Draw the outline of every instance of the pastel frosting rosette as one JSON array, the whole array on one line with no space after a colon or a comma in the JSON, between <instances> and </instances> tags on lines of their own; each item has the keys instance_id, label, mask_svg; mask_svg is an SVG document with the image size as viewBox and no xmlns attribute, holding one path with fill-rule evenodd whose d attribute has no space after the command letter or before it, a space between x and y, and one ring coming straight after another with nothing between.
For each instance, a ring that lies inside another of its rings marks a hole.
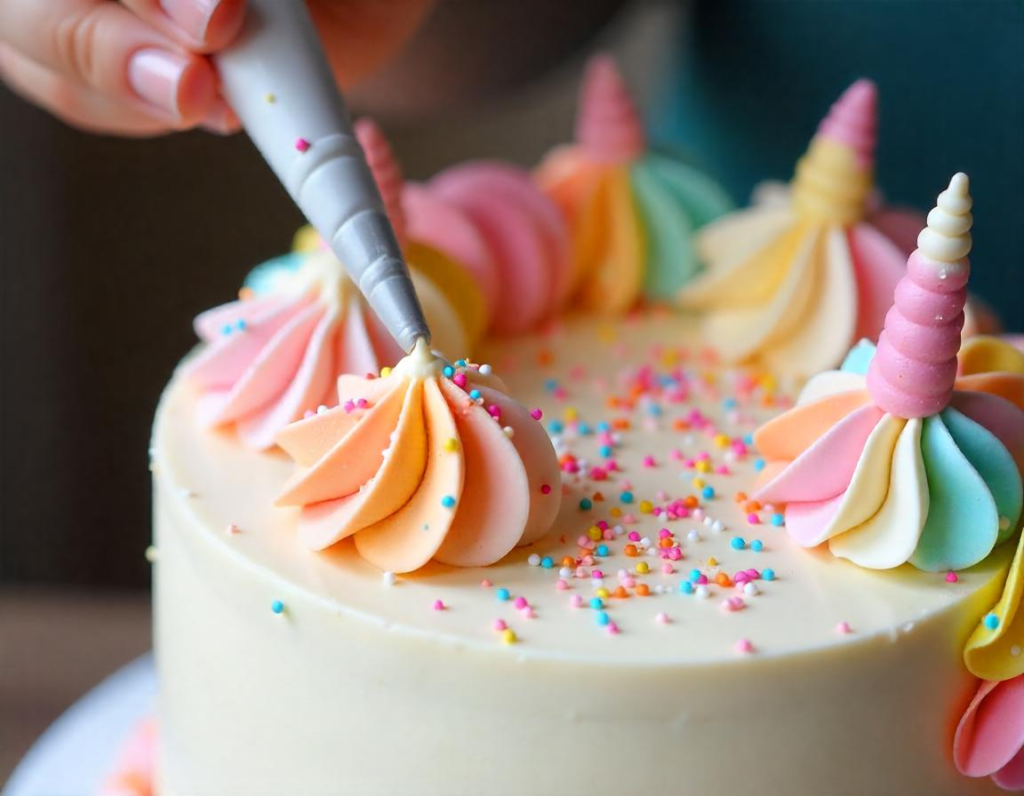
<instances>
[{"instance_id":1,"label":"pastel frosting rosette","mask_svg":"<svg viewBox=\"0 0 1024 796\"><path fill-rule=\"evenodd\" d=\"M958 173L938 199L898 285L877 348L866 342L854 348L839 371L824 372L810 380L793 409L760 427L754 440L769 463L757 500L785 506L787 532L802 546L813 547L827 542L831 553L867 568L888 569L907 563L927 571L961 570L979 563L1017 531L1022 509L1021 469L1024 464L1024 374L976 373L956 377L969 269L971 201L967 176Z\"/></svg>"},{"instance_id":2,"label":"pastel frosting rosette","mask_svg":"<svg viewBox=\"0 0 1024 796\"><path fill-rule=\"evenodd\" d=\"M452 365L434 355L422 340L414 352L376 380L343 375L337 383L341 404L282 429L277 442L297 462L298 470L279 495L278 505L302 507L298 522L299 540L310 549L323 550L351 536L360 555L382 570L400 573L417 570L432 560L455 567L485 566L500 560L516 546L538 540L550 529L559 509L561 494L558 463L552 444L537 418L509 397L503 383L483 368L460 361Z\"/></svg>"},{"instance_id":3,"label":"pastel frosting rosette","mask_svg":"<svg viewBox=\"0 0 1024 796\"><path fill-rule=\"evenodd\" d=\"M1024 674L1008 680L983 682L957 728L954 740L954 761L960 773L972 777L991 776L996 784L1009 791L1024 791Z\"/></svg>"},{"instance_id":4,"label":"pastel frosting rosette","mask_svg":"<svg viewBox=\"0 0 1024 796\"><path fill-rule=\"evenodd\" d=\"M555 315L565 304L570 284L569 233L556 205L534 184L528 172L512 164L481 159L449 167L424 184L408 183L401 194L410 236L425 242L459 261L472 277L483 298L489 332L498 335L516 335L535 329Z\"/></svg>"},{"instance_id":5,"label":"pastel frosting rosette","mask_svg":"<svg viewBox=\"0 0 1024 796\"><path fill-rule=\"evenodd\" d=\"M733 208L730 198L712 179L673 155L649 149L639 114L612 58L599 54L588 63L581 88L574 143L554 149L535 171L535 179L562 210L572 232L572 268L569 288L576 303L590 311L618 313L631 309L642 296L650 300L671 300L700 267L693 232Z\"/></svg>"},{"instance_id":6,"label":"pastel frosting rosette","mask_svg":"<svg viewBox=\"0 0 1024 796\"><path fill-rule=\"evenodd\" d=\"M404 354L381 324L333 254L314 242L316 233L305 232L296 239L303 250L267 262L250 273L239 299L198 315L193 325L205 346L183 366L186 377L202 392L198 410L200 422L210 426L233 425L243 443L255 449L271 448L278 430L320 406L336 403L335 383L339 374L367 374L396 363ZM464 268L436 249L406 240L394 184L401 178L388 146L375 126L359 123L356 127L408 261L415 288L433 333L433 344L442 351L469 351L483 330L484 318L480 295Z\"/></svg>"},{"instance_id":7,"label":"pastel frosting rosette","mask_svg":"<svg viewBox=\"0 0 1024 796\"><path fill-rule=\"evenodd\" d=\"M699 233L696 244L707 269L684 289L679 300L684 308L702 311L705 336L728 362L759 360L778 372L807 375L838 366L849 347L860 338L877 339L894 289L903 274L907 253L890 234L903 241L908 223L906 214L891 219L874 208L873 160L876 143L877 93L874 83L863 79L850 86L831 108L797 167L785 200L764 202L717 220Z\"/></svg>"}]
</instances>

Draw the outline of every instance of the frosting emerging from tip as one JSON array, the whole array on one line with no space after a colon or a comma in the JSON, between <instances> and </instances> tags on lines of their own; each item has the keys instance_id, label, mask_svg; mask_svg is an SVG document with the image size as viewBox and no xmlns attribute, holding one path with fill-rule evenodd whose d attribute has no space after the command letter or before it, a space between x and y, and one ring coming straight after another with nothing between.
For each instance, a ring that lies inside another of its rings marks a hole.
<instances>
[{"instance_id":1,"label":"frosting emerging from tip","mask_svg":"<svg viewBox=\"0 0 1024 796\"><path fill-rule=\"evenodd\" d=\"M351 536L361 556L383 570L401 573L419 569L432 560L454 566L485 566L499 560L519 544L534 542L548 531L558 511L561 492L557 459L547 434L530 413L507 396L500 381L461 361L452 366L431 353L422 341L412 353L378 380L343 376L337 384L341 404L282 430L277 440L300 467L277 500L280 505L300 506L299 535L303 544L319 551Z\"/></svg>"},{"instance_id":2,"label":"frosting emerging from tip","mask_svg":"<svg viewBox=\"0 0 1024 796\"><path fill-rule=\"evenodd\" d=\"M707 270L687 285L678 298L683 307L705 312L704 332L728 362L759 360L778 372L806 375L837 366L850 346L859 338L877 339L896 284L903 273L908 252L887 235L891 231L906 240L905 228L915 222L904 213L897 220L874 210L872 163L876 122L876 91L872 82L859 81L836 102L797 168L789 193L773 191L771 200L715 221L699 233L696 245Z\"/></svg>"}]
</instances>

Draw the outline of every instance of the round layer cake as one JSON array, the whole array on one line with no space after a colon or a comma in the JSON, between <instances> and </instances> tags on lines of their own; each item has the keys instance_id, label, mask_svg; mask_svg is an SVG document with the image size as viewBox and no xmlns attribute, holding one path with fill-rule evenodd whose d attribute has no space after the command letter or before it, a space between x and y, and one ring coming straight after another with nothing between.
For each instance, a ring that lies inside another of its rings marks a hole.
<instances>
[{"instance_id":1,"label":"round layer cake","mask_svg":"<svg viewBox=\"0 0 1024 796\"><path fill-rule=\"evenodd\" d=\"M160 686L160 795L541 796L545 794L700 793L730 788L790 796L967 796L1000 792L989 780L969 780L956 773L951 756L953 730L976 686L961 660L964 642L999 593L1008 548L954 579L908 568L883 573L868 571L792 543L775 508L748 503L761 463L748 440L755 427L787 404L768 375L718 367L687 319L654 313L616 321L571 317L544 334L489 344L476 359L490 363L523 405L539 409L563 462L562 511L551 534L491 567L454 569L435 564L403 577L380 572L359 557L350 539L321 552L306 550L294 538L298 511L273 506L294 465L282 454L249 452L230 431L203 430L196 421L197 394L181 377L171 382L158 413L152 454L156 500L156 640Z\"/></svg>"}]
</instances>

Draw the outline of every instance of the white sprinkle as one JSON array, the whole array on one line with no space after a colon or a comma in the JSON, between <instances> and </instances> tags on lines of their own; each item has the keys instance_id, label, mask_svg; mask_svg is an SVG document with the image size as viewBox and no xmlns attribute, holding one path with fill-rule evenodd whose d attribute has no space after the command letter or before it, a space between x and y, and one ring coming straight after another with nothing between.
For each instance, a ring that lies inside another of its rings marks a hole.
<instances>
[{"instance_id":1,"label":"white sprinkle","mask_svg":"<svg viewBox=\"0 0 1024 796\"><path fill-rule=\"evenodd\" d=\"M755 596L759 594L759 591L756 585L752 582L748 581L743 587L743 591L744 595L751 596Z\"/></svg>"},{"instance_id":2,"label":"white sprinkle","mask_svg":"<svg viewBox=\"0 0 1024 796\"><path fill-rule=\"evenodd\" d=\"M699 532L695 529L691 530L687 533L687 540L691 542L699 542L702 538Z\"/></svg>"},{"instance_id":3,"label":"white sprinkle","mask_svg":"<svg viewBox=\"0 0 1024 796\"><path fill-rule=\"evenodd\" d=\"M642 537L639 543L641 547L645 548L645 549L650 547L652 543L651 539L648 537Z\"/></svg>"},{"instance_id":4,"label":"white sprinkle","mask_svg":"<svg viewBox=\"0 0 1024 796\"><path fill-rule=\"evenodd\" d=\"M1013 657L1019 657L1022 652L1022 647L1015 645L1010 648L1010 655Z\"/></svg>"},{"instance_id":5,"label":"white sprinkle","mask_svg":"<svg viewBox=\"0 0 1024 796\"><path fill-rule=\"evenodd\" d=\"M669 624L671 621L671 619L667 613L663 612L659 612L655 617L656 621L660 624Z\"/></svg>"},{"instance_id":6,"label":"white sprinkle","mask_svg":"<svg viewBox=\"0 0 1024 796\"><path fill-rule=\"evenodd\" d=\"M389 571L385 571L382 575L382 581L384 585L390 587L395 585L397 578L394 572Z\"/></svg>"},{"instance_id":7,"label":"white sprinkle","mask_svg":"<svg viewBox=\"0 0 1024 796\"><path fill-rule=\"evenodd\" d=\"M510 426L506 426L502 429L507 438L512 438L514 435L514 429Z\"/></svg>"},{"instance_id":8,"label":"white sprinkle","mask_svg":"<svg viewBox=\"0 0 1024 796\"><path fill-rule=\"evenodd\" d=\"M189 498L194 496L194 493L190 489L186 488L180 488L178 491L179 496L185 498Z\"/></svg>"},{"instance_id":9,"label":"white sprinkle","mask_svg":"<svg viewBox=\"0 0 1024 796\"><path fill-rule=\"evenodd\" d=\"M616 536L620 536L625 533L625 529L620 525L615 525L613 528L613 532Z\"/></svg>"},{"instance_id":10,"label":"white sprinkle","mask_svg":"<svg viewBox=\"0 0 1024 796\"><path fill-rule=\"evenodd\" d=\"M696 587L694 593L697 598L702 599L706 599L710 597L710 591L706 585L701 584Z\"/></svg>"},{"instance_id":11,"label":"white sprinkle","mask_svg":"<svg viewBox=\"0 0 1024 796\"><path fill-rule=\"evenodd\" d=\"M145 557L148 562L153 563L157 561L158 557L158 549L154 546L151 545L146 548L145 553Z\"/></svg>"},{"instance_id":12,"label":"white sprinkle","mask_svg":"<svg viewBox=\"0 0 1024 796\"><path fill-rule=\"evenodd\" d=\"M528 556L527 563L531 566L539 566L541 561L539 554L533 553Z\"/></svg>"},{"instance_id":13,"label":"white sprinkle","mask_svg":"<svg viewBox=\"0 0 1024 796\"><path fill-rule=\"evenodd\" d=\"M717 533L722 532L725 528L724 524L719 520L715 520L712 525L712 530Z\"/></svg>"},{"instance_id":14,"label":"white sprinkle","mask_svg":"<svg viewBox=\"0 0 1024 796\"><path fill-rule=\"evenodd\" d=\"M702 521L704 525L709 527L713 526L714 520L709 516L705 515Z\"/></svg>"},{"instance_id":15,"label":"white sprinkle","mask_svg":"<svg viewBox=\"0 0 1024 796\"><path fill-rule=\"evenodd\" d=\"M492 371L492 367L488 364L482 364L479 368L479 372L483 375L491 375Z\"/></svg>"},{"instance_id":16,"label":"white sprinkle","mask_svg":"<svg viewBox=\"0 0 1024 796\"><path fill-rule=\"evenodd\" d=\"M562 567L559 571L559 576L564 579L567 579L572 577L574 573L573 569L569 567Z\"/></svg>"},{"instance_id":17,"label":"white sprinkle","mask_svg":"<svg viewBox=\"0 0 1024 796\"><path fill-rule=\"evenodd\" d=\"M326 405L320 404L317 408L316 412L318 415L323 414L329 411L329 409Z\"/></svg>"}]
</instances>

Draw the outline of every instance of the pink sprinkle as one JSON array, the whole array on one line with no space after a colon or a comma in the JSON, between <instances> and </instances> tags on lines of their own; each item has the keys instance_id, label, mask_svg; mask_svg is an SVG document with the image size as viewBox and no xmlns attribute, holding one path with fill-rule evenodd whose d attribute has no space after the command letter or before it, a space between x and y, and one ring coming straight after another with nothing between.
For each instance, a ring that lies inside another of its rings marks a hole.
<instances>
[{"instance_id":1,"label":"pink sprinkle","mask_svg":"<svg viewBox=\"0 0 1024 796\"><path fill-rule=\"evenodd\" d=\"M663 612L659 612L655 617L656 621L660 624L669 624L671 621L671 619L667 613Z\"/></svg>"},{"instance_id":2,"label":"pink sprinkle","mask_svg":"<svg viewBox=\"0 0 1024 796\"><path fill-rule=\"evenodd\" d=\"M748 524L753 525L760 525L760 520L759 516L755 513L752 512L747 515L747 520Z\"/></svg>"},{"instance_id":3,"label":"pink sprinkle","mask_svg":"<svg viewBox=\"0 0 1024 796\"><path fill-rule=\"evenodd\" d=\"M515 608L520 610L528 606L529 604L526 598L522 596L515 597L514 604Z\"/></svg>"},{"instance_id":4,"label":"pink sprinkle","mask_svg":"<svg viewBox=\"0 0 1024 796\"><path fill-rule=\"evenodd\" d=\"M434 601L433 608L436 611L442 611L446 609L446 604L441 600L439 599Z\"/></svg>"},{"instance_id":5,"label":"pink sprinkle","mask_svg":"<svg viewBox=\"0 0 1024 796\"><path fill-rule=\"evenodd\" d=\"M594 569L591 576L594 579L604 579L604 572L598 569Z\"/></svg>"},{"instance_id":6,"label":"pink sprinkle","mask_svg":"<svg viewBox=\"0 0 1024 796\"><path fill-rule=\"evenodd\" d=\"M723 475L729 475L730 473L728 466L723 464L724 465L718 465L715 469L716 474Z\"/></svg>"},{"instance_id":7,"label":"pink sprinkle","mask_svg":"<svg viewBox=\"0 0 1024 796\"><path fill-rule=\"evenodd\" d=\"M847 621L842 621L837 624L836 628L836 632L844 635L852 633L852 630Z\"/></svg>"},{"instance_id":8,"label":"pink sprinkle","mask_svg":"<svg viewBox=\"0 0 1024 796\"><path fill-rule=\"evenodd\" d=\"M671 564L666 562L662 565L661 570L663 574L669 575L674 573L674 568Z\"/></svg>"},{"instance_id":9,"label":"pink sprinkle","mask_svg":"<svg viewBox=\"0 0 1024 796\"><path fill-rule=\"evenodd\" d=\"M709 581L706 575L702 574L698 576L696 581L696 585L707 585Z\"/></svg>"},{"instance_id":10,"label":"pink sprinkle","mask_svg":"<svg viewBox=\"0 0 1024 796\"><path fill-rule=\"evenodd\" d=\"M946 574L945 579L947 583L958 583L959 579L958 575L954 572L951 571Z\"/></svg>"},{"instance_id":11,"label":"pink sprinkle","mask_svg":"<svg viewBox=\"0 0 1024 796\"><path fill-rule=\"evenodd\" d=\"M664 501L668 500L668 494L663 490L658 490L655 495L655 498L659 501Z\"/></svg>"},{"instance_id":12,"label":"pink sprinkle","mask_svg":"<svg viewBox=\"0 0 1024 796\"><path fill-rule=\"evenodd\" d=\"M652 468L656 466L656 461L654 457L650 455L648 455L642 458L642 465L647 468Z\"/></svg>"},{"instance_id":13,"label":"pink sprinkle","mask_svg":"<svg viewBox=\"0 0 1024 796\"><path fill-rule=\"evenodd\" d=\"M724 600L721 604L722 609L727 612L736 612L745 609L745 602L741 597L735 596Z\"/></svg>"},{"instance_id":14,"label":"pink sprinkle","mask_svg":"<svg viewBox=\"0 0 1024 796\"><path fill-rule=\"evenodd\" d=\"M301 153L307 152L311 147L311 143L304 138L301 137L296 140L295 145L295 149Z\"/></svg>"},{"instance_id":15,"label":"pink sprinkle","mask_svg":"<svg viewBox=\"0 0 1024 796\"><path fill-rule=\"evenodd\" d=\"M355 403L351 400L346 400L343 404L343 408L346 414L351 413L355 408Z\"/></svg>"},{"instance_id":16,"label":"pink sprinkle","mask_svg":"<svg viewBox=\"0 0 1024 796\"><path fill-rule=\"evenodd\" d=\"M583 566L577 566L575 573L575 577L581 579L585 578L589 575L587 569Z\"/></svg>"},{"instance_id":17,"label":"pink sprinkle","mask_svg":"<svg viewBox=\"0 0 1024 796\"><path fill-rule=\"evenodd\" d=\"M597 522L597 526L602 532L609 529L608 523L604 520L600 520Z\"/></svg>"},{"instance_id":18,"label":"pink sprinkle","mask_svg":"<svg viewBox=\"0 0 1024 796\"><path fill-rule=\"evenodd\" d=\"M637 521L633 514L625 514L622 518L623 524L629 525L636 524Z\"/></svg>"},{"instance_id":19,"label":"pink sprinkle","mask_svg":"<svg viewBox=\"0 0 1024 796\"><path fill-rule=\"evenodd\" d=\"M580 560L581 564L585 566L592 566L595 562L593 555L588 554L583 556ZM593 546L593 542L591 542L591 546Z\"/></svg>"},{"instance_id":20,"label":"pink sprinkle","mask_svg":"<svg viewBox=\"0 0 1024 796\"><path fill-rule=\"evenodd\" d=\"M363 409L367 407L368 403L367 399L363 398L359 398L355 404L357 409Z\"/></svg>"},{"instance_id":21,"label":"pink sprinkle","mask_svg":"<svg viewBox=\"0 0 1024 796\"><path fill-rule=\"evenodd\" d=\"M681 451L677 449L673 449L670 453L670 457L674 460L678 461L682 459L683 455Z\"/></svg>"},{"instance_id":22,"label":"pink sprinkle","mask_svg":"<svg viewBox=\"0 0 1024 796\"><path fill-rule=\"evenodd\" d=\"M581 608L583 605L583 601L582 597L578 594L573 594L570 598L570 603L571 607L576 608Z\"/></svg>"},{"instance_id":23,"label":"pink sprinkle","mask_svg":"<svg viewBox=\"0 0 1024 796\"><path fill-rule=\"evenodd\" d=\"M543 414L542 409L536 408L530 411L530 415L534 420L538 421L542 419Z\"/></svg>"},{"instance_id":24,"label":"pink sprinkle","mask_svg":"<svg viewBox=\"0 0 1024 796\"><path fill-rule=\"evenodd\" d=\"M493 626L494 630L499 632L503 631L507 629L507 625L504 620L499 618L494 621Z\"/></svg>"},{"instance_id":25,"label":"pink sprinkle","mask_svg":"<svg viewBox=\"0 0 1024 796\"><path fill-rule=\"evenodd\" d=\"M747 639L740 639L734 646L734 650L739 654L750 654L754 652L753 644Z\"/></svg>"},{"instance_id":26,"label":"pink sprinkle","mask_svg":"<svg viewBox=\"0 0 1024 796\"><path fill-rule=\"evenodd\" d=\"M457 372L452 378L453 383L457 386L464 389L467 384L467 378L465 374L461 372Z\"/></svg>"},{"instance_id":27,"label":"pink sprinkle","mask_svg":"<svg viewBox=\"0 0 1024 796\"><path fill-rule=\"evenodd\" d=\"M587 548L592 542L587 535L580 535L577 539L577 545L580 547Z\"/></svg>"},{"instance_id":28,"label":"pink sprinkle","mask_svg":"<svg viewBox=\"0 0 1024 796\"><path fill-rule=\"evenodd\" d=\"M622 579L622 585L627 588L631 588L635 587L636 583L635 578L631 577L632 576L628 576Z\"/></svg>"},{"instance_id":29,"label":"pink sprinkle","mask_svg":"<svg viewBox=\"0 0 1024 796\"><path fill-rule=\"evenodd\" d=\"M569 590L569 584L565 580L560 578L556 582L556 589L560 591Z\"/></svg>"},{"instance_id":30,"label":"pink sprinkle","mask_svg":"<svg viewBox=\"0 0 1024 796\"><path fill-rule=\"evenodd\" d=\"M532 607L528 606L521 610L522 616L527 619L534 619L538 616L535 611Z\"/></svg>"},{"instance_id":31,"label":"pink sprinkle","mask_svg":"<svg viewBox=\"0 0 1024 796\"><path fill-rule=\"evenodd\" d=\"M234 535L240 533L239 527L233 523L232 523L227 526L226 531L229 535Z\"/></svg>"},{"instance_id":32,"label":"pink sprinkle","mask_svg":"<svg viewBox=\"0 0 1024 796\"><path fill-rule=\"evenodd\" d=\"M672 536L672 532L667 528L663 528L659 530L659 538L668 538Z\"/></svg>"},{"instance_id":33,"label":"pink sprinkle","mask_svg":"<svg viewBox=\"0 0 1024 796\"><path fill-rule=\"evenodd\" d=\"M540 490L543 495L549 495L552 490L551 485L547 484L541 484Z\"/></svg>"},{"instance_id":34,"label":"pink sprinkle","mask_svg":"<svg viewBox=\"0 0 1024 796\"><path fill-rule=\"evenodd\" d=\"M620 632L619 628L616 623L610 622L607 626L607 632L611 635L618 635Z\"/></svg>"},{"instance_id":35,"label":"pink sprinkle","mask_svg":"<svg viewBox=\"0 0 1024 796\"><path fill-rule=\"evenodd\" d=\"M628 536L629 541L634 542L639 542L642 538L637 531L631 531Z\"/></svg>"},{"instance_id":36,"label":"pink sprinkle","mask_svg":"<svg viewBox=\"0 0 1024 796\"><path fill-rule=\"evenodd\" d=\"M696 521L702 521L705 515L705 511L700 508L694 508L691 514L693 519Z\"/></svg>"},{"instance_id":37,"label":"pink sprinkle","mask_svg":"<svg viewBox=\"0 0 1024 796\"><path fill-rule=\"evenodd\" d=\"M500 408L496 405L493 404L487 407L487 411L491 416L496 418L500 418L501 414Z\"/></svg>"},{"instance_id":38,"label":"pink sprinkle","mask_svg":"<svg viewBox=\"0 0 1024 796\"><path fill-rule=\"evenodd\" d=\"M493 585L491 581L485 578L485 579L481 580L480 585L483 588L489 588Z\"/></svg>"},{"instance_id":39,"label":"pink sprinkle","mask_svg":"<svg viewBox=\"0 0 1024 796\"><path fill-rule=\"evenodd\" d=\"M668 549L666 554L670 560L675 561L681 560L683 556L681 548L677 546L674 546Z\"/></svg>"},{"instance_id":40,"label":"pink sprinkle","mask_svg":"<svg viewBox=\"0 0 1024 796\"><path fill-rule=\"evenodd\" d=\"M309 418L314 416L315 412L309 409L304 412L303 419L309 419Z\"/></svg>"},{"instance_id":41,"label":"pink sprinkle","mask_svg":"<svg viewBox=\"0 0 1024 796\"><path fill-rule=\"evenodd\" d=\"M615 534L613 530L609 528L607 528L602 531L602 539L606 541L612 540L615 538Z\"/></svg>"}]
</instances>

